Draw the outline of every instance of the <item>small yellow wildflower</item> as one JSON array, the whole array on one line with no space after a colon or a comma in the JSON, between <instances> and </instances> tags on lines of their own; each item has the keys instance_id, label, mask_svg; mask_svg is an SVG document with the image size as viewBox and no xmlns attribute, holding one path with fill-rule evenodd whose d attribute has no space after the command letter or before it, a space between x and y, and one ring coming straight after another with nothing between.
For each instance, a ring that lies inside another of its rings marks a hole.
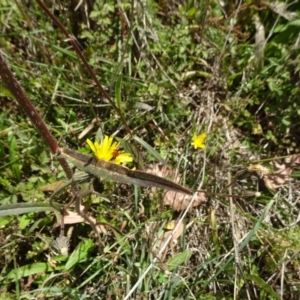
<instances>
[{"instance_id":1,"label":"small yellow wildflower","mask_svg":"<svg viewBox=\"0 0 300 300\"><path fill-rule=\"evenodd\" d=\"M113 142L113 136L109 137L105 135L103 140L100 144L98 141L93 142L87 138L86 142L90 147L94 154L97 159L102 160L109 162L112 162L119 165L121 164L125 164L133 161L131 154L124 151L118 150L119 145L121 144L118 142Z\"/></svg>"},{"instance_id":2,"label":"small yellow wildflower","mask_svg":"<svg viewBox=\"0 0 300 300\"><path fill-rule=\"evenodd\" d=\"M207 134L205 133L198 135L195 133L194 133L191 145L194 146L195 149L200 148L200 149L204 149L205 148L205 144L204 142L207 136Z\"/></svg>"}]
</instances>

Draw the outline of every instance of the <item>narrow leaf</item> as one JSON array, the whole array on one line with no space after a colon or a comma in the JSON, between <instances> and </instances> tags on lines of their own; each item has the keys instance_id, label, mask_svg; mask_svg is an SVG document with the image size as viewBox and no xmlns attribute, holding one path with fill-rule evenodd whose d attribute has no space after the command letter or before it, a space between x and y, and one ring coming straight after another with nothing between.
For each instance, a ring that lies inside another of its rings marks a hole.
<instances>
[{"instance_id":1,"label":"narrow leaf","mask_svg":"<svg viewBox=\"0 0 300 300\"><path fill-rule=\"evenodd\" d=\"M122 79L122 75L119 75L116 82L115 86L115 90L116 104L119 109L122 109L121 104L121 91Z\"/></svg>"},{"instance_id":2,"label":"narrow leaf","mask_svg":"<svg viewBox=\"0 0 300 300\"><path fill-rule=\"evenodd\" d=\"M253 281L259 286L267 292L270 296L275 297L273 298L279 300L281 299L280 295L276 293L270 285L261 278L256 275L246 274L244 274L245 278L249 280Z\"/></svg>"},{"instance_id":3,"label":"narrow leaf","mask_svg":"<svg viewBox=\"0 0 300 300\"><path fill-rule=\"evenodd\" d=\"M94 247L94 245L93 241L89 239L84 239L86 240L81 241L74 252L72 254L69 258L67 264L66 262L65 269L68 270L69 270L77 264L83 261L85 261L87 260L89 251Z\"/></svg>"},{"instance_id":4,"label":"narrow leaf","mask_svg":"<svg viewBox=\"0 0 300 300\"><path fill-rule=\"evenodd\" d=\"M128 255L132 254L131 253L131 249L130 244L127 238L123 236L118 232L112 228L112 230L118 242L122 248L124 252Z\"/></svg>"},{"instance_id":5,"label":"narrow leaf","mask_svg":"<svg viewBox=\"0 0 300 300\"><path fill-rule=\"evenodd\" d=\"M19 161L18 156L17 146L16 139L14 135L9 135L8 141L9 143L9 158L11 165L12 170L14 175L19 182L21 178L21 177Z\"/></svg>"},{"instance_id":6,"label":"narrow leaf","mask_svg":"<svg viewBox=\"0 0 300 300\"><path fill-rule=\"evenodd\" d=\"M166 162L158 152L146 142L140 138L134 135L133 138L136 142L137 142L148 151L148 153L157 159L160 163L165 164L166 164Z\"/></svg>"},{"instance_id":7,"label":"narrow leaf","mask_svg":"<svg viewBox=\"0 0 300 300\"><path fill-rule=\"evenodd\" d=\"M3 205L0 206L0 217L8 216L13 215L18 215L26 213L37 212L49 211L53 211L53 209L50 205L49 203L35 203L28 202L24 203L18 203Z\"/></svg>"},{"instance_id":8,"label":"narrow leaf","mask_svg":"<svg viewBox=\"0 0 300 300\"><path fill-rule=\"evenodd\" d=\"M173 257L167 262L168 268L169 271L173 271L176 267L185 263L190 257L192 253L193 252L188 250L183 252L182 252L178 254Z\"/></svg>"},{"instance_id":9,"label":"narrow leaf","mask_svg":"<svg viewBox=\"0 0 300 300\"><path fill-rule=\"evenodd\" d=\"M24 277L37 274L46 273L54 271L54 269L47 263L35 263L27 265L26 265L13 270L6 276L7 279L18 280Z\"/></svg>"}]
</instances>

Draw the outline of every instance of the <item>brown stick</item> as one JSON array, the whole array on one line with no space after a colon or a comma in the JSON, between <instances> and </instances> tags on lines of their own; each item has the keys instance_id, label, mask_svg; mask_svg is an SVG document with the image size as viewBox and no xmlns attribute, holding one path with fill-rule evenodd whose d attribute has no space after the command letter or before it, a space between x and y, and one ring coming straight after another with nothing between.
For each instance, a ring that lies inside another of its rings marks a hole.
<instances>
[{"instance_id":1,"label":"brown stick","mask_svg":"<svg viewBox=\"0 0 300 300\"><path fill-rule=\"evenodd\" d=\"M15 77L13 73L5 61L3 55L0 50L0 77L4 83L18 102L25 112L28 117L31 121L53 153L56 153L59 149L58 143L51 133L42 119L39 113L35 107L26 95L21 86ZM59 158L58 160L65 172L68 178L72 178L73 174L68 164L64 158Z\"/></svg>"}]
</instances>

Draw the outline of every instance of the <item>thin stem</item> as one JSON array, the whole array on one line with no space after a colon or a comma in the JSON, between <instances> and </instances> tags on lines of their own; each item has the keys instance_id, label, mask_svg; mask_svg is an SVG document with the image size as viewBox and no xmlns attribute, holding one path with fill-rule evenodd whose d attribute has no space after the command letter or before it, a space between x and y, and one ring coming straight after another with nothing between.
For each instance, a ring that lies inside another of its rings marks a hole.
<instances>
[{"instance_id":1,"label":"thin stem","mask_svg":"<svg viewBox=\"0 0 300 300\"><path fill-rule=\"evenodd\" d=\"M94 81L95 84L99 89L104 96L109 102L112 106L117 112L121 119L127 131L132 135L132 132L127 123L123 115L120 110L110 97L103 87L102 86L96 76L95 73L86 60L81 51L74 37L69 34L62 24L52 13L42 1L38 0L37 1L37 2L40 6L52 20L60 29L65 35L67 37L67 41L72 45L75 51L80 58L87 70L90 75Z\"/></svg>"},{"instance_id":2,"label":"thin stem","mask_svg":"<svg viewBox=\"0 0 300 300\"><path fill-rule=\"evenodd\" d=\"M51 133L42 119L39 113L35 107L26 95L21 86L15 77L13 73L4 59L3 55L0 50L0 77L4 83L18 102L25 112L28 117L34 125L42 137L53 153L57 153L59 149L59 146L56 140ZM73 174L68 164L64 158L60 157L57 159L64 170L68 178L72 178Z\"/></svg>"}]
</instances>

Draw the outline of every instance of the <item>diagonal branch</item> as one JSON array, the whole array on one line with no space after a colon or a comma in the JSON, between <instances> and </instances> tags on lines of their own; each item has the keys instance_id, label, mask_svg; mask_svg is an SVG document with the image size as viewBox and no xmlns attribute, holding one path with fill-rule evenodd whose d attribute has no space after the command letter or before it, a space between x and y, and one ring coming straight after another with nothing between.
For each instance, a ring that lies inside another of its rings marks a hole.
<instances>
[{"instance_id":1,"label":"diagonal branch","mask_svg":"<svg viewBox=\"0 0 300 300\"><path fill-rule=\"evenodd\" d=\"M102 86L96 76L95 73L88 63L81 51L74 37L69 34L62 24L53 14L42 1L38 0L37 1L37 2L40 6L52 20L60 29L65 35L67 37L67 41L71 44L77 54L83 63L86 69L92 78L94 82L97 87L112 106L116 111L121 119L127 131L132 135L132 132L127 123L123 115L120 110Z\"/></svg>"},{"instance_id":2,"label":"diagonal branch","mask_svg":"<svg viewBox=\"0 0 300 300\"><path fill-rule=\"evenodd\" d=\"M0 77L5 85L10 91L24 111L44 140L53 153L57 153L59 149L58 143L51 133L35 107L26 95L22 88L20 84L15 77L12 71L4 59L3 54L0 50ZM68 164L64 158L57 158L60 164L64 170L68 178L72 178L73 174Z\"/></svg>"}]
</instances>

